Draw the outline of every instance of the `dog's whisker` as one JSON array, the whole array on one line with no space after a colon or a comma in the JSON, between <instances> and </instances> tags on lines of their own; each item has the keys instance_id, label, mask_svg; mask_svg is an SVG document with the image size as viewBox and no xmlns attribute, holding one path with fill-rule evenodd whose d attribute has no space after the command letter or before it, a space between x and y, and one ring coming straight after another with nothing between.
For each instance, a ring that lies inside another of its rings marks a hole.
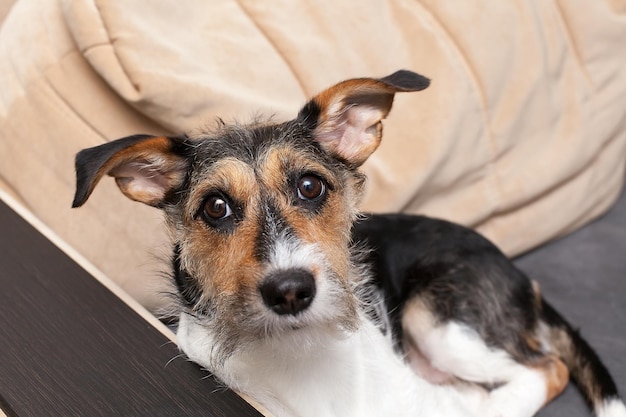
<instances>
[{"instance_id":1,"label":"dog's whisker","mask_svg":"<svg viewBox=\"0 0 626 417\"><path fill-rule=\"evenodd\" d=\"M175 360L178 359L185 357L187 356L183 353L182 353L180 354L179 354L170 359L164 366L164 368L168 368L166 367Z\"/></svg>"}]
</instances>

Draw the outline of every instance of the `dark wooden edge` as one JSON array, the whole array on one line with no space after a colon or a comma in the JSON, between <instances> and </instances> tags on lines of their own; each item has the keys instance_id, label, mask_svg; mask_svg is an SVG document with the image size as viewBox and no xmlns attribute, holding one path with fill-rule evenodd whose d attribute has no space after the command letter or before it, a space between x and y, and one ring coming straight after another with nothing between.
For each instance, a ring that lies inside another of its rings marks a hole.
<instances>
[{"instance_id":1,"label":"dark wooden edge","mask_svg":"<svg viewBox=\"0 0 626 417\"><path fill-rule=\"evenodd\" d=\"M257 410L206 372L184 358L173 341L173 334L133 300L75 253L70 258L71 249L35 218L0 190L0 198L12 206L0 201L0 319L4 323L0 327L0 405L7 416L71 415L108 416L113 415L154 416L261 416ZM88 272L76 262L87 265Z\"/></svg>"}]
</instances>

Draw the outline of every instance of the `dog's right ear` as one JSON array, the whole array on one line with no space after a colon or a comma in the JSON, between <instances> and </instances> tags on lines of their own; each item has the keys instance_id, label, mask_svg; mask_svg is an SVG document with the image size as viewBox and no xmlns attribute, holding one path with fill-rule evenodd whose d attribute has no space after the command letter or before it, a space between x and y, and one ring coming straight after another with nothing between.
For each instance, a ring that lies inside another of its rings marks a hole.
<instances>
[{"instance_id":1,"label":"dog's right ear","mask_svg":"<svg viewBox=\"0 0 626 417\"><path fill-rule=\"evenodd\" d=\"M382 121L391 109L395 93L419 91L429 87L430 79L411 71L401 70L382 78L360 78L343 81L321 92L305 105L298 115L298 120L304 124L312 127L314 139L330 154L352 167L358 167L370 156L379 145L382 137Z\"/></svg>"},{"instance_id":2,"label":"dog's right ear","mask_svg":"<svg viewBox=\"0 0 626 417\"><path fill-rule=\"evenodd\" d=\"M119 188L129 198L152 206L159 207L171 196L171 192L182 186L188 170L189 163L182 153L183 145L181 139L143 135L136 135L106 143L102 145L82 150L77 154L75 162L77 185L72 207L80 207L85 203L101 178L106 174L114 177Z\"/></svg>"}]
</instances>

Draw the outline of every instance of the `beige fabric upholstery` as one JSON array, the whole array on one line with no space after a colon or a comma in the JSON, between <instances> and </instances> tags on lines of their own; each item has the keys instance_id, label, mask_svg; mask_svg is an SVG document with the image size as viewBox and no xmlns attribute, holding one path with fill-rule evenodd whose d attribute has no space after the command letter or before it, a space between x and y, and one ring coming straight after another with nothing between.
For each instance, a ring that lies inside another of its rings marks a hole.
<instances>
[{"instance_id":1,"label":"beige fabric upholstery","mask_svg":"<svg viewBox=\"0 0 626 417\"><path fill-rule=\"evenodd\" d=\"M14 4L16 0L0 0L0 27L6 16L7 15Z\"/></svg>"},{"instance_id":2,"label":"beige fabric upholstery","mask_svg":"<svg viewBox=\"0 0 626 417\"><path fill-rule=\"evenodd\" d=\"M432 78L432 86L424 92L398 95L390 117L386 121L383 143L365 167L370 179L364 210L424 213L475 226L512 256L572 230L607 210L623 185L626 150L626 48L626 0L547 0L524 1L474 0L458 2L400 0L360 2L337 0L328 3L295 1L259 2L252 0L188 1L18 0L0 31L0 178L39 217L149 308L161 305L163 259L170 256L158 211L126 200L110 180L104 180L85 207L71 211L74 154L81 149L134 133L191 132L210 124L215 117L245 120L260 112L278 120L291 118L312 94L344 78L386 75L400 68L411 69Z\"/></svg>"}]
</instances>

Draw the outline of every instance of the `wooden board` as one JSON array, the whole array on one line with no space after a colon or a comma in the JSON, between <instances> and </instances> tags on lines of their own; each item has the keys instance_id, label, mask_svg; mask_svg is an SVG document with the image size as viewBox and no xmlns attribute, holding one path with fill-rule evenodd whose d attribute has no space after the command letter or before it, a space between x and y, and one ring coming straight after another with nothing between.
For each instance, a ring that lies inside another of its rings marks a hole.
<instances>
[{"instance_id":1,"label":"wooden board","mask_svg":"<svg viewBox=\"0 0 626 417\"><path fill-rule=\"evenodd\" d=\"M255 409L233 392L226 389L204 371L181 356L177 347L159 326L146 320L82 268L4 203L0 202L0 407L7 416L230 416L262 416Z\"/></svg>"}]
</instances>

